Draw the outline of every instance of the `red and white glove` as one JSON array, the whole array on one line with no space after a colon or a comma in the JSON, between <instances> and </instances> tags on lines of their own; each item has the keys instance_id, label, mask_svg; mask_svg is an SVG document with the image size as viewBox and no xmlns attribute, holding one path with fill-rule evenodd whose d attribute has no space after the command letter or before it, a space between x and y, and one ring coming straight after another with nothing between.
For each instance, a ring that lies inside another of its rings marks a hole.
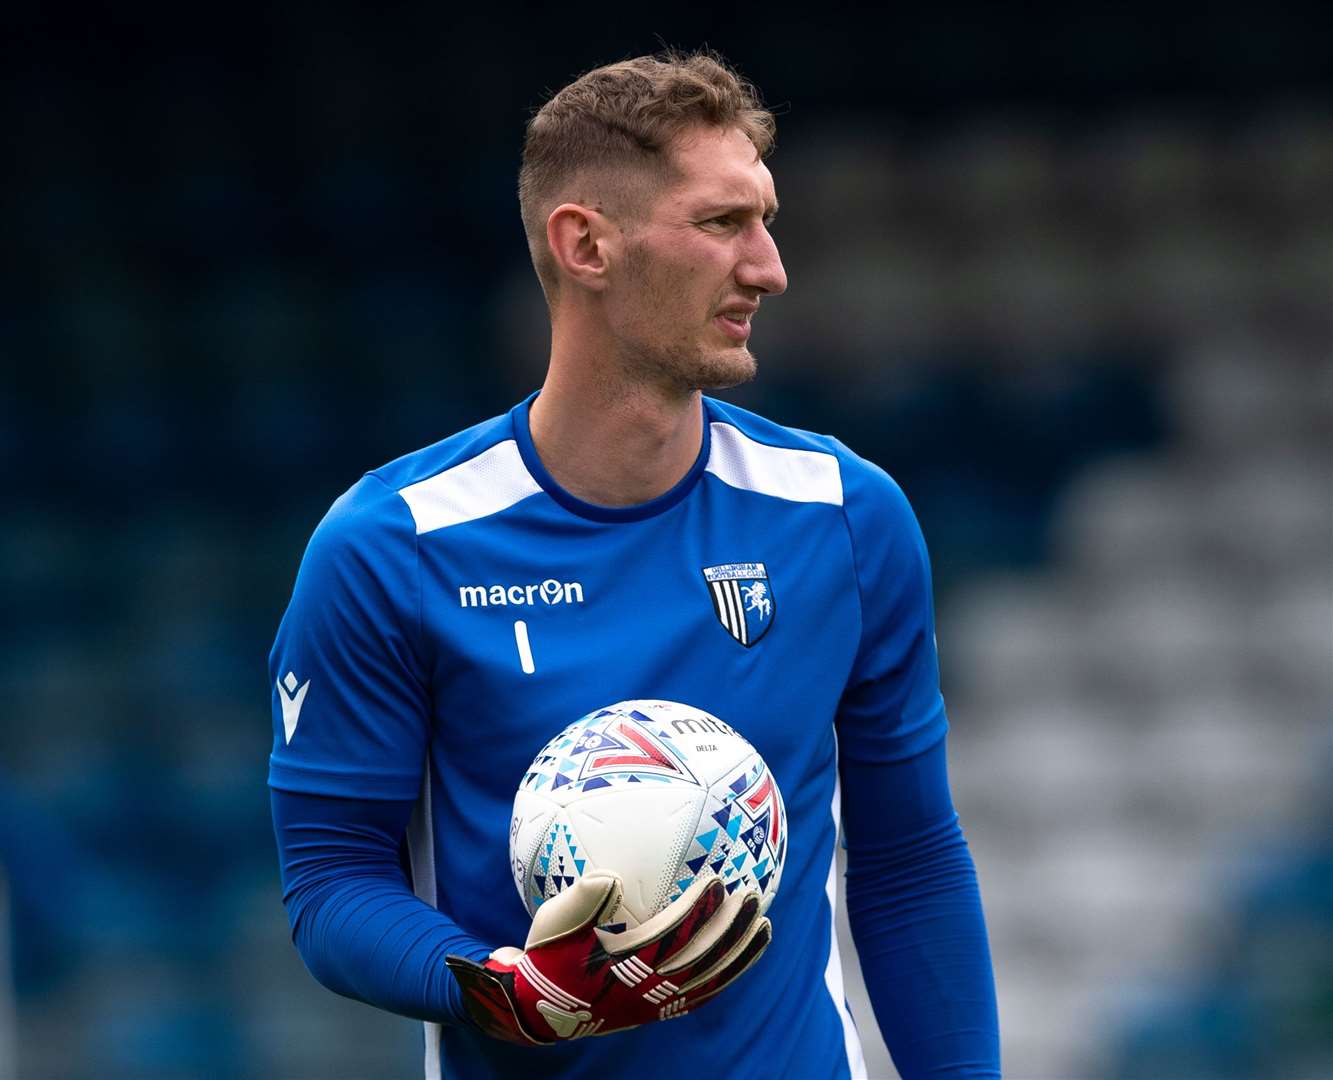
<instances>
[{"instance_id":1,"label":"red and white glove","mask_svg":"<svg viewBox=\"0 0 1333 1080\"><path fill-rule=\"evenodd\" d=\"M483 965L452 955L446 961L460 984L470 1016L487 1035L525 1045L548 1044L589 1035L604 1035L648 1022L681 1016L718 993L759 958L771 940L770 920L759 916L760 895L755 889L738 889L728 897L720 879L710 871L697 877L684 894L643 925L618 933L598 929L621 905L622 884L618 874L595 869L538 908L523 951L512 947L497 949Z\"/></svg>"}]
</instances>

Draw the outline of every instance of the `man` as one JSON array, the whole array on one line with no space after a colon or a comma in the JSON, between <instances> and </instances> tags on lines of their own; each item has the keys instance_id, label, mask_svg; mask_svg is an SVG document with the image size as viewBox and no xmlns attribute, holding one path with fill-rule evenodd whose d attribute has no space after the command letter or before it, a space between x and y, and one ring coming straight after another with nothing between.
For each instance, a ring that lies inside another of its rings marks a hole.
<instances>
[{"instance_id":1,"label":"man","mask_svg":"<svg viewBox=\"0 0 1333 1080\"><path fill-rule=\"evenodd\" d=\"M666 54L601 67L558 92L529 124L519 190L531 254L552 315L551 365L541 390L505 414L369 473L335 504L312 538L270 660L274 689L273 809L293 937L312 973L336 991L427 1022L426 1072L454 1076L849 1076L863 1072L859 1041L843 997L832 915L837 822L846 828L849 915L878 1021L902 1075L998 1076L998 1030L988 948L973 866L949 799L927 554L911 509L893 481L833 439L788 429L700 394L752 378L751 326L761 304L788 284L769 228L778 204L766 164L774 123L751 89L714 56ZM632 940L596 929L617 898L614 874L590 875L542 907L531 926L510 878L506 838L513 793L532 756L561 726L598 707L628 698L664 698L703 708L737 727L763 755L785 794L789 823L785 875L765 921L743 889L729 896L705 877ZM710 581L737 581L766 604L715 606ZM649 973L652 1007L611 976L626 961ZM407 836L411 882L397 855Z\"/></svg>"}]
</instances>

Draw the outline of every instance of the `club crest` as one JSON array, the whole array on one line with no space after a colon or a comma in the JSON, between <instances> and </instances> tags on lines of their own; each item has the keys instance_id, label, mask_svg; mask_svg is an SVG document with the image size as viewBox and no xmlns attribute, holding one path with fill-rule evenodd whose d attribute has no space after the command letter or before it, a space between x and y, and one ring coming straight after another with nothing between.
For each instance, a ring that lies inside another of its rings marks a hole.
<instances>
[{"instance_id":1,"label":"club crest","mask_svg":"<svg viewBox=\"0 0 1333 1080\"><path fill-rule=\"evenodd\" d=\"M748 648L761 639L772 624L775 612L773 593L764 563L756 562L724 564L703 568L703 574L718 621L737 642Z\"/></svg>"}]
</instances>

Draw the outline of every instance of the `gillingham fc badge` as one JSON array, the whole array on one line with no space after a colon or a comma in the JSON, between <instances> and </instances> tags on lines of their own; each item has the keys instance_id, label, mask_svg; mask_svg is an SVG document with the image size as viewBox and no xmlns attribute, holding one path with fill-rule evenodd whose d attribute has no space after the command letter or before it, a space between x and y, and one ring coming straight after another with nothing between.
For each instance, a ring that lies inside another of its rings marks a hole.
<instances>
[{"instance_id":1,"label":"gillingham fc badge","mask_svg":"<svg viewBox=\"0 0 1333 1080\"><path fill-rule=\"evenodd\" d=\"M710 594L715 614L721 626L742 646L751 647L765 635L772 624L775 611L772 589L764 563L758 562L724 564L703 568L702 572Z\"/></svg>"}]
</instances>

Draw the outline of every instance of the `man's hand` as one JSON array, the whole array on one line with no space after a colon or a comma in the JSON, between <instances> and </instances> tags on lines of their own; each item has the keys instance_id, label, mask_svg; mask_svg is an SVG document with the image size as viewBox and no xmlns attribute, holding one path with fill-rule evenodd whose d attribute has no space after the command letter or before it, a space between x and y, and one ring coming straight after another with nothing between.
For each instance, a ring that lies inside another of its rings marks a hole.
<instances>
[{"instance_id":1,"label":"man's hand","mask_svg":"<svg viewBox=\"0 0 1333 1080\"><path fill-rule=\"evenodd\" d=\"M710 871L697 877L683 895L639 928L611 934L598 928L619 907L623 884L616 873L595 869L537 910L523 951L509 946L496 950L482 966L454 955L446 960L460 984L469 1013L482 1030L493 1037L528 1045L544 1044L591 1035L604 1035L651 1021L681 1016L718 993L759 958L772 938L770 920L759 916L760 896L755 889L738 889L728 897L720 879Z\"/></svg>"}]
</instances>

